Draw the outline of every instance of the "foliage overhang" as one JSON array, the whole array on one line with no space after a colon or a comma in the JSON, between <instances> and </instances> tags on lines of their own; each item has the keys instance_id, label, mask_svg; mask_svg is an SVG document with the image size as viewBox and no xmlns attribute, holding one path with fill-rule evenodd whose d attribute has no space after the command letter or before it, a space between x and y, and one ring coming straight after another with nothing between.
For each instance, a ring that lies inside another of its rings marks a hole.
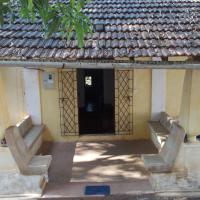
<instances>
[{"instance_id":1,"label":"foliage overhang","mask_svg":"<svg viewBox=\"0 0 200 200\"><path fill-rule=\"evenodd\" d=\"M88 17L82 13L82 9L89 0L69 0L69 2L65 1L57 1L51 2L48 0L0 0L0 25L3 26L5 22L6 17L11 24L15 21L16 16L20 16L20 17L28 20L34 22L40 18L42 22L42 27L45 37L47 38L51 37L53 33L59 33L61 37L70 40L74 32L80 48L84 46L84 38L85 34L92 32L92 26L90 21Z\"/></svg>"}]
</instances>

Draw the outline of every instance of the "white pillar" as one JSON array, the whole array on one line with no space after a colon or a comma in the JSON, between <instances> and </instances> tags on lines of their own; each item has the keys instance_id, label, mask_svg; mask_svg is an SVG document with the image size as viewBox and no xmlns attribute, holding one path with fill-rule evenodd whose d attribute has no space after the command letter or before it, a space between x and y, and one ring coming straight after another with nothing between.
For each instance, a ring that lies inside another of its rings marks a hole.
<instances>
[{"instance_id":1,"label":"white pillar","mask_svg":"<svg viewBox=\"0 0 200 200\"><path fill-rule=\"evenodd\" d=\"M183 126L187 134L191 136L195 136L200 134L200 81L200 70L186 70L184 83L182 97L182 101L179 120L181 125Z\"/></svg>"},{"instance_id":2,"label":"white pillar","mask_svg":"<svg viewBox=\"0 0 200 200\"><path fill-rule=\"evenodd\" d=\"M165 111L166 107L166 70L164 69L153 69L152 72L152 97L151 114L151 119L153 120L157 120L160 112Z\"/></svg>"},{"instance_id":3,"label":"white pillar","mask_svg":"<svg viewBox=\"0 0 200 200\"><path fill-rule=\"evenodd\" d=\"M40 95L39 78L39 74L38 70L32 69L24 69L24 84L25 98L25 102L26 110L27 114L31 115L32 119L34 124L41 124L41 108Z\"/></svg>"}]
</instances>

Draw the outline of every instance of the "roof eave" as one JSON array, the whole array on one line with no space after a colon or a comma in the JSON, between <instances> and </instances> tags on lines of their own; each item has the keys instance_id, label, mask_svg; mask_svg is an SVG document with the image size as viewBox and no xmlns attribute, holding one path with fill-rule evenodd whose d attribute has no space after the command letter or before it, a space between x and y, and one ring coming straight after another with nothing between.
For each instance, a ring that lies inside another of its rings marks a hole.
<instances>
[{"instance_id":1,"label":"roof eave","mask_svg":"<svg viewBox=\"0 0 200 200\"><path fill-rule=\"evenodd\" d=\"M144 62L124 61L119 62L115 61L111 61L103 60L101 62L97 61L93 61L87 60L79 61L73 60L75 61L60 61L56 62L42 61L32 61L6 60L0 60L0 67L14 67L35 68L59 68L57 69L66 68L75 68L73 69L80 68L98 68L102 69L109 68L123 68L144 69L200 69L200 63L198 62L148 62Z\"/></svg>"}]
</instances>

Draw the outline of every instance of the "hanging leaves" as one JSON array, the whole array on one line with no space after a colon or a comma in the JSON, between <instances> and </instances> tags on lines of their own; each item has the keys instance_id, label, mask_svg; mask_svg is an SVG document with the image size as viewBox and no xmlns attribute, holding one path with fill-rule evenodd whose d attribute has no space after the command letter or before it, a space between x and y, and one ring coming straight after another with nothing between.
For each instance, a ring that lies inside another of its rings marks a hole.
<instances>
[{"instance_id":1,"label":"hanging leaves","mask_svg":"<svg viewBox=\"0 0 200 200\"><path fill-rule=\"evenodd\" d=\"M12 9L11 8L10 0L0 0L0 25L2 26L4 23L4 15L7 14L8 14L8 18L9 16L11 23L14 19L14 14Z\"/></svg>"},{"instance_id":2,"label":"hanging leaves","mask_svg":"<svg viewBox=\"0 0 200 200\"><path fill-rule=\"evenodd\" d=\"M79 47L83 47L84 43L84 38L85 34L92 32L91 24L89 18L82 13L82 9L88 1L84 0L70 0L68 4L59 2L52 4L49 3L49 0L20 0L16 1L12 0L0 0L0 25L2 26L4 23L5 14L6 16L10 15L10 22L12 22L15 16L14 13L19 13L21 17L33 22L36 20L41 19L42 23L43 30L45 34L45 37L51 37L54 32L59 33L61 37L70 40L74 32L78 43Z\"/></svg>"}]
</instances>

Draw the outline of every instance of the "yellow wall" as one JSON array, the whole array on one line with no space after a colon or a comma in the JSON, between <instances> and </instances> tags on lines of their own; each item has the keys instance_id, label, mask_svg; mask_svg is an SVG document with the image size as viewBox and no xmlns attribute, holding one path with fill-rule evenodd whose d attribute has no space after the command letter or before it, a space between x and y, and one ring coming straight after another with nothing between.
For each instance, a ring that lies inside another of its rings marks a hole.
<instances>
[{"instance_id":1,"label":"yellow wall","mask_svg":"<svg viewBox=\"0 0 200 200\"><path fill-rule=\"evenodd\" d=\"M174 70L167 70L167 79L166 88L167 86L166 93L166 112L170 115L174 117L178 117L180 113L181 102L183 86L185 71L186 70L176 70L172 69Z\"/></svg>"},{"instance_id":2,"label":"yellow wall","mask_svg":"<svg viewBox=\"0 0 200 200\"><path fill-rule=\"evenodd\" d=\"M23 74L22 68L6 68L2 67L4 68L0 68L0 107L1 115L4 115L0 117L0 138L3 136L5 128L11 125L13 125L20 121L25 115L24 91L23 86Z\"/></svg>"},{"instance_id":3,"label":"yellow wall","mask_svg":"<svg viewBox=\"0 0 200 200\"><path fill-rule=\"evenodd\" d=\"M44 138L46 140L54 140L59 141L64 139L61 137L60 128L60 119L59 102L58 83L58 73L57 69L44 69L47 71L55 72L55 89L44 89L42 79L42 72L40 72L40 83L41 101L42 117L42 121L46 126L47 127Z\"/></svg>"},{"instance_id":4,"label":"yellow wall","mask_svg":"<svg viewBox=\"0 0 200 200\"><path fill-rule=\"evenodd\" d=\"M134 114L133 118L134 124L134 133L136 138L148 138L149 136L149 132L147 127L147 123L150 118L151 112L151 70L147 70L143 69L139 70L137 68L134 73L134 87L133 104Z\"/></svg>"},{"instance_id":5,"label":"yellow wall","mask_svg":"<svg viewBox=\"0 0 200 200\"><path fill-rule=\"evenodd\" d=\"M147 121L148 121L150 117L151 103L151 70L135 70L134 75L134 96L133 100L134 110L134 114L133 118L134 124L134 135L130 138L140 139L149 137L147 125ZM41 99L42 115L42 119L43 123L47 125L47 130L45 134L45 140L55 140L57 141L70 140L78 137L67 137L61 136L60 131L60 115L58 97L59 99L58 88L58 75L56 69L45 69L48 71L54 72L56 76L55 77L55 89L44 89L42 82L42 72L40 72Z\"/></svg>"},{"instance_id":6,"label":"yellow wall","mask_svg":"<svg viewBox=\"0 0 200 200\"><path fill-rule=\"evenodd\" d=\"M0 95L4 93L4 97L1 97L0 106L4 108L4 113L5 117L0 122L1 129L3 129L9 125L15 124L26 114L25 107L24 97L23 80L23 68L0 68L1 75L0 80ZM145 69L134 69L134 87L133 104L134 116L133 114L134 132L132 138L138 139L149 138L149 131L147 126L147 122L150 118L151 114L151 70ZM42 81L42 71L39 72L40 76L40 88L41 100L42 118L42 122L47 126L44 139L47 140L63 141L68 140L75 139L75 137L65 137L61 136L60 131L60 113L59 109L58 78L58 70L54 68L44 69L46 70L55 72L55 89L44 89ZM175 116L179 116L180 109L182 90L184 75L184 70L167 70L166 106L166 110L170 115ZM7 109L4 104L7 103ZM116 138L120 138L120 136L116 136Z\"/></svg>"}]
</instances>

